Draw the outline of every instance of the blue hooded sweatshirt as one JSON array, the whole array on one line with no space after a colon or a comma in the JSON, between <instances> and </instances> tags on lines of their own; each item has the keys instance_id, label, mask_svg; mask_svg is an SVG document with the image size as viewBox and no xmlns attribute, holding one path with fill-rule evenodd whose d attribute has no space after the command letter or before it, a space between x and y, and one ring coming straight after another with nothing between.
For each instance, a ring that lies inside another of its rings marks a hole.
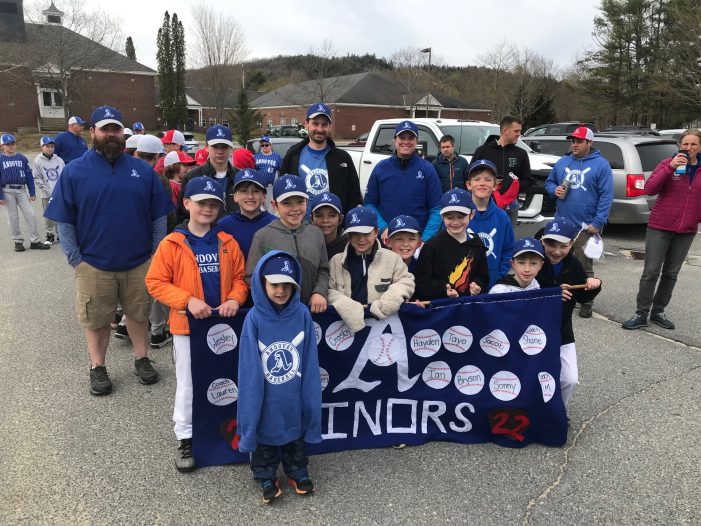
<instances>
[{"instance_id":1,"label":"blue hooded sweatshirt","mask_svg":"<svg viewBox=\"0 0 701 526\"><path fill-rule=\"evenodd\" d=\"M256 232L277 218L269 212L263 212L251 219L238 212L235 212L221 219L218 223L218 229L231 235L237 242L245 258L248 258L248 254L252 243L253 238Z\"/></svg>"},{"instance_id":2,"label":"blue hooded sweatshirt","mask_svg":"<svg viewBox=\"0 0 701 526\"><path fill-rule=\"evenodd\" d=\"M606 224L613 199L613 176L609 162L601 156L599 151L592 149L588 155L581 159L577 158L571 153L559 159L554 166L545 183L545 190L554 197L556 187L561 185L565 179L571 181L571 186L565 199L556 199L557 203L556 215L566 218L579 228L583 222L592 225L600 230Z\"/></svg>"},{"instance_id":3,"label":"blue hooded sweatshirt","mask_svg":"<svg viewBox=\"0 0 701 526\"><path fill-rule=\"evenodd\" d=\"M467 231L478 235L488 249L487 254L490 281L489 288L493 287L499 279L503 278L510 269L514 243L514 233L510 219L506 212L498 208L494 201L490 199L487 209L483 211L477 211L474 218L470 220Z\"/></svg>"},{"instance_id":4,"label":"blue hooded sweatshirt","mask_svg":"<svg viewBox=\"0 0 701 526\"><path fill-rule=\"evenodd\" d=\"M440 209L441 191L441 184L435 169L431 164L415 154L411 159L404 160L394 155L379 162L373 170L368 183L364 200L364 205L374 210L377 214L379 233L387 227L389 221L399 215L409 215L415 218L421 227L423 241L427 241L437 233L441 225Z\"/></svg>"},{"instance_id":5,"label":"blue hooded sweatshirt","mask_svg":"<svg viewBox=\"0 0 701 526\"><path fill-rule=\"evenodd\" d=\"M237 421L240 438L239 450L244 453L254 451L258 444L277 446L285 445L303 436L307 443L318 443L322 441L321 430L321 386L315 332L309 309L300 302L298 288L294 287L290 301L279 312L267 297L261 270L268 259L278 255L287 255L294 263L294 274L301 277L301 268L293 256L283 251L271 251L264 255L257 264L251 278L251 291L255 305L248 313L244 322L240 342L238 383L239 393Z\"/></svg>"}]
</instances>

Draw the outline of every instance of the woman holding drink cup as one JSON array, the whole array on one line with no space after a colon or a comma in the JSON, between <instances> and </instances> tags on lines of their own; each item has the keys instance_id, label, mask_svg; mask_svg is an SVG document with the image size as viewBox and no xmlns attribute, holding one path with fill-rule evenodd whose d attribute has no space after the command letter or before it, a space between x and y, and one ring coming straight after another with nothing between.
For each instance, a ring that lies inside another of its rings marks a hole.
<instances>
[{"instance_id":1,"label":"woman holding drink cup","mask_svg":"<svg viewBox=\"0 0 701 526\"><path fill-rule=\"evenodd\" d=\"M644 270L640 281L635 315L622 324L623 328L632 330L648 325L648 312L652 322L666 329L674 329L674 323L666 317L664 310L670 301L680 268L684 262L695 237L701 217L701 177L699 153L701 149L701 130L688 128L682 135L679 141L680 150L674 157L662 160L645 183L645 194L658 196L651 211L646 237Z\"/></svg>"}]
</instances>

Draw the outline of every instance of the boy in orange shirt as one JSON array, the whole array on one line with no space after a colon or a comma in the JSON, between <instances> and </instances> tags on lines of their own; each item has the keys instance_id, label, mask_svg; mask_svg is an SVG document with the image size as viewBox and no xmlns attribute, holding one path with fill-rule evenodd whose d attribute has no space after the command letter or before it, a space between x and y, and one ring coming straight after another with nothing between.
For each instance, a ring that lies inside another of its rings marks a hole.
<instances>
[{"instance_id":1,"label":"boy in orange shirt","mask_svg":"<svg viewBox=\"0 0 701 526\"><path fill-rule=\"evenodd\" d=\"M175 433L179 443L175 464L178 471L187 472L196 468L192 453L192 403L193 393L191 369L189 327L186 315L178 312L186 308L197 320L209 317L216 308L220 316L234 317L248 296L248 287L244 280L244 258L236 241L228 234L211 229L224 203L224 189L210 177L197 177L190 180L185 189L183 204L190 218L187 224L179 226L161 242L154 256L145 280L150 294L157 300L171 308L169 317L170 331L174 335L173 347L176 370L176 390L173 419L175 423Z\"/></svg>"}]
</instances>

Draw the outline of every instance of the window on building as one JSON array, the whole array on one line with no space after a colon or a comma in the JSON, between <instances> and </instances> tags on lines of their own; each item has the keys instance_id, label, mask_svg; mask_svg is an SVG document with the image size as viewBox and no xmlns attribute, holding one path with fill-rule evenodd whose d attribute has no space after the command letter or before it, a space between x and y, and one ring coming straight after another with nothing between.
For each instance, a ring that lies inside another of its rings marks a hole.
<instances>
[{"instance_id":1,"label":"window on building","mask_svg":"<svg viewBox=\"0 0 701 526\"><path fill-rule=\"evenodd\" d=\"M212 126L216 124L216 119L212 117L210 117L209 121L209 125Z\"/></svg>"},{"instance_id":2,"label":"window on building","mask_svg":"<svg viewBox=\"0 0 701 526\"><path fill-rule=\"evenodd\" d=\"M286 125L286 118L284 117L280 117L280 123L278 124L282 125Z\"/></svg>"},{"instance_id":3,"label":"window on building","mask_svg":"<svg viewBox=\"0 0 701 526\"><path fill-rule=\"evenodd\" d=\"M222 125L228 128L229 126L229 122L227 121L222 121Z\"/></svg>"},{"instance_id":4,"label":"window on building","mask_svg":"<svg viewBox=\"0 0 701 526\"><path fill-rule=\"evenodd\" d=\"M52 105L52 101L51 92L46 92L46 91L42 93L43 103L44 107L49 107Z\"/></svg>"},{"instance_id":5,"label":"window on building","mask_svg":"<svg viewBox=\"0 0 701 526\"><path fill-rule=\"evenodd\" d=\"M294 117L292 117L291 120L291 125L298 125L298 118Z\"/></svg>"},{"instance_id":6,"label":"window on building","mask_svg":"<svg viewBox=\"0 0 701 526\"><path fill-rule=\"evenodd\" d=\"M267 127L268 129L272 128L273 124L273 120L270 116L267 121Z\"/></svg>"}]
</instances>

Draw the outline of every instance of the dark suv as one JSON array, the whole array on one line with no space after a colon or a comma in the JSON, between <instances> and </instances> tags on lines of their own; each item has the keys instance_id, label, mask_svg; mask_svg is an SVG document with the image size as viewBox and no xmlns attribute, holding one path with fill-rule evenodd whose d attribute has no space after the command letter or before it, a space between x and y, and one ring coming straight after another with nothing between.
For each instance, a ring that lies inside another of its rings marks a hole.
<instances>
[{"instance_id":1,"label":"dark suv","mask_svg":"<svg viewBox=\"0 0 701 526\"><path fill-rule=\"evenodd\" d=\"M597 129L593 122L570 121L568 122L552 123L530 128L523 134L523 137L534 136L566 135L572 133L576 128L584 126L590 129L596 134Z\"/></svg>"}]
</instances>

